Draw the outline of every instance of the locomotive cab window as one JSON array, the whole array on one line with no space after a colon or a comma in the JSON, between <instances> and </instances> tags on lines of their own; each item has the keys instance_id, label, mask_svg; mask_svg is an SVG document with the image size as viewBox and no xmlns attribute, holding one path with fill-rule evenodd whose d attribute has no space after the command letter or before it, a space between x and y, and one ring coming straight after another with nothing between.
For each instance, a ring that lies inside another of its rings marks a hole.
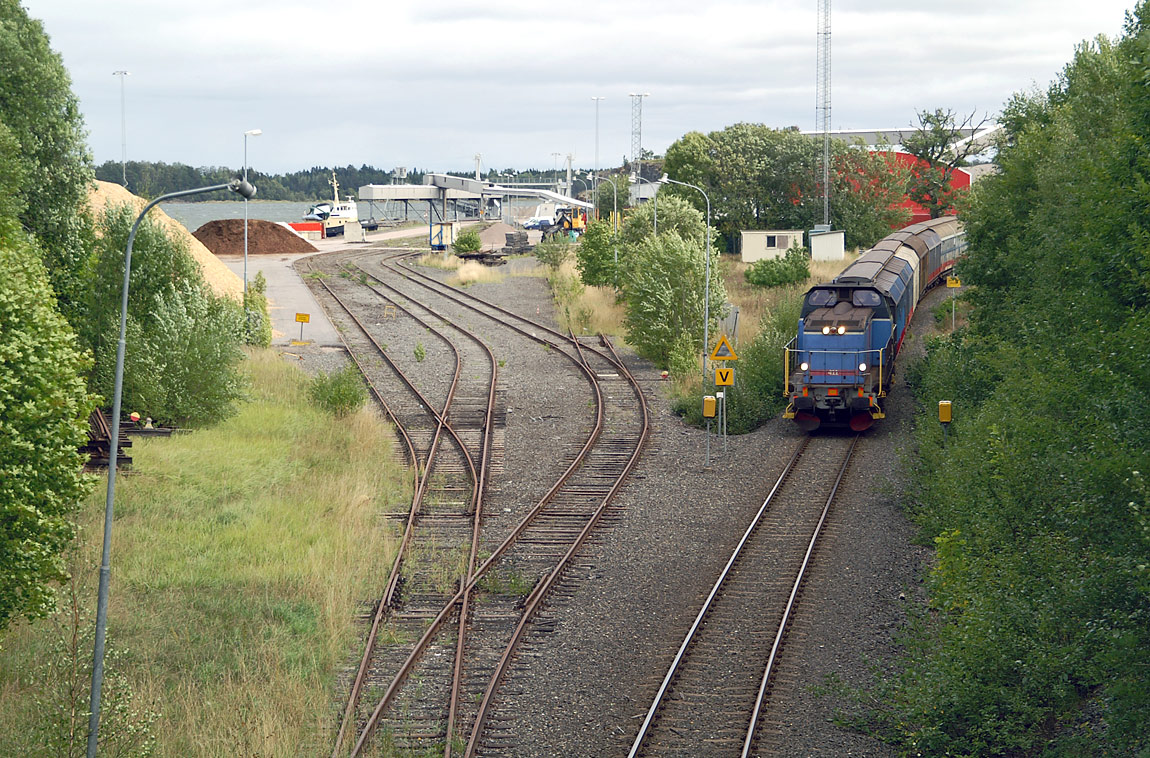
<instances>
[{"instance_id":1,"label":"locomotive cab window","mask_svg":"<svg viewBox=\"0 0 1150 758\"><path fill-rule=\"evenodd\" d=\"M881 299L878 293L872 290L855 290L852 297L852 304L857 307L878 307L881 303Z\"/></svg>"},{"instance_id":2,"label":"locomotive cab window","mask_svg":"<svg viewBox=\"0 0 1150 758\"><path fill-rule=\"evenodd\" d=\"M818 289L811 292L808 297L808 305L815 307L824 307L833 306L837 301L837 294L834 290Z\"/></svg>"}]
</instances>

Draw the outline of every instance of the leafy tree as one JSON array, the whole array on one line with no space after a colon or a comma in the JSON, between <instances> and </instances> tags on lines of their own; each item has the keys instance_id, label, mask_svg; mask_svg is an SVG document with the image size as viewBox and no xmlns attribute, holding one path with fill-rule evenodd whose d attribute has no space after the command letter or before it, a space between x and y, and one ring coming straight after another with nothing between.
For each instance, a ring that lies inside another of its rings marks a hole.
<instances>
[{"instance_id":1,"label":"leafy tree","mask_svg":"<svg viewBox=\"0 0 1150 758\"><path fill-rule=\"evenodd\" d=\"M618 276L615 265L615 257L617 253L617 242L611 232L610 223L606 221L593 221L588 226L579 243L576 253L577 267L584 284L590 286L614 286Z\"/></svg>"},{"instance_id":2,"label":"leafy tree","mask_svg":"<svg viewBox=\"0 0 1150 758\"><path fill-rule=\"evenodd\" d=\"M124 407L137 409L158 420L191 425L219 420L230 414L242 388L237 368L246 331L244 311L232 300L214 295L203 281L198 266L181 241L169 238L161 226L146 217L138 230L133 249L123 393ZM125 205L108 207L101 221L96 261L86 298L87 320L80 334L96 358L91 387L106 397L112 396L126 242L136 211Z\"/></svg>"},{"instance_id":3,"label":"leafy tree","mask_svg":"<svg viewBox=\"0 0 1150 758\"><path fill-rule=\"evenodd\" d=\"M958 410L944 450L938 425L920 417L912 514L925 536L935 541L937 560L926 581L934 614L908 644L906 673L877 698L879 728L905 750L928 755L1144 755L1150 752L1150 697L1145 674L1150 668L1150 491L1150 378L1145 369L1145 346L1150 343L1150 260L1146 255L1150 209L1150 165L1144 149L1150 138L1146 88L1150 57L1150 8L1142 1L1129 17L1124 38L1084 43L1049 90L1016 95L1002 112L1005 135L996 158L1002 171L975 186L967 215L970 249L959 270L975 308L968 328L931 344L927 360L908 377L928 406L937 398L951 398Z\"/></svg>"},{"instance_id":4,"label":"leafy tree","mask_svg":"<svg viewBox=\"0 0 1150 758\"><path fill-rule=\"evenodd\" d=\"M685 357L700 354L702 347L706 263L700 237L682 238L675 230L646 238L634 249L627 294L627 310L625 320L628 343L635 346L637 353L666 368L675 360L694 365L693 359ZM716 323L726 301L726 294L719 271L717 256L712 250L709 318Z\"/></svg>"},{"instance_id":5,"label":"leafy tree","mask_svg":"<svg viewBox=\"0 0 1150 758\"><path fill-rule=\"evenodd\" d=\"M740 231L772 228L807 229L822 221L821 187L821 152L815 141L793 129L777 130L758 124L740 123L709 134L690 132L668 147L665 164L669 176L699 186L710 196L713 220L728 249L732 249ZM902 184L898 171L889 162L860 148L837 140L833 142L833 172L832 203L833 223L846 231L848 246L866 246L880 239L901 216L901 212L891 207L901 200ZM694 189L672 185L659 193L682 197L702 212L706 200Z\"/></svg>"},{"instance_id":6,"label":"leafy tree","mask_svg":"<svg viewBox=\"0 0 1150 758\"><path fill-rule=\"evenodd\" d=\"M81 319L78 309L91 242L90 227L85 214L77 212L85 206L92 173L79 106L70 88L70 78L58 54L52 51L40 21L30 19L17 0L0 0L0 122L6 125L19 147L11 154L23 177L18 193L24 207L20 214L21 225L37 238L59 306L74 325Z\"/></svg>"},{"instance_id":7,"label":"leafy tree","mask_svg":"<svg viewBox=\"0 0 1150 758\"><path fill-rule=\"evenodd\" d=\"M15 141L0 128L0 362L0 630L14 617L40 617L54 606L51 585L67 576L59 554L73 539L72 511L89 486L81 471L83 461L77 450L85 437L86 419L92 405L80 375L88 366L66 321L54 310L55 301L40 254L10 212L20 204L12 191L11 179L20 172L8 148Z\"/></svg>"},{"instance_id":8,"label":"leafy tree","mask_svg":"<svg viewBox=\"0 0 1150 758\"><path fill-rule=\"evenodd\" d=\"M925 164L911 169L907 185L907 196L930 211L932 219L952 212L958 198L952 183L954 169L965 164L966 158L980 148L971 140L957 146L966 128L980 129L989 120L985 116L976 123L976 111L959 120L954 111L941 109L917 113L919 125L915 132L904 140L903 148Z\"/></svg>"}]
</instances>

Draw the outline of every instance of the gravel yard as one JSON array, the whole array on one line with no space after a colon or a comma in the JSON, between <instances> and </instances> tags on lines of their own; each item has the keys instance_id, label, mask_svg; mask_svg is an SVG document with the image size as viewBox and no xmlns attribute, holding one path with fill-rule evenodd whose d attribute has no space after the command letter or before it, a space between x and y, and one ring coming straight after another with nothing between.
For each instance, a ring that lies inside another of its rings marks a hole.
<instances>
[{"instance_id":1,"label":"gravel yard","mask_svg":"<svg viewBox=\"0 0 1150 758\"><path fill-rule=\"evenodd\" d=\"M526 653L512 669L504 700L517 704L515 756L625 756L668 664L716 576L790 454L801 433L791 422L776 418L752 434L730 438L727 452L714 437L710 468L703 467L705 433L685 426L671 413L664 382L652 365L632 357L628 363L648 396L652 411L652 441L617 502L618 508L583 558L581 571L537 618ZM832 724L836 708L851 705L813 691L833 677L850 685L861 685L897 651L894 638L914 597L926 550L911 543L912 529L899 511L899 459L910 417L911 399L897 376L885 419L865 436L834 508L782 658L779 682L769 704L767 747L773 756L891 755L882 743ZM504 479L529 477L556 442L546 425L532 422L550 402L564 402L547 388L547 361L540 360L540 348L516 339L493 345L506 366L499 371L508 412L507 450L493 484L498 491ZM536 320L551 322L553 310L545 279L509 276L497 284L474 284L468 291ZM339 351L295 347L285 350L300 358L306 368L328 368L340 360ZM914 325L921 331L929 309L922 307ZM923 341L917 336L904 349L911 354ZM504 271L532 263L516 259Z\"/></svg>"}]
</instances>

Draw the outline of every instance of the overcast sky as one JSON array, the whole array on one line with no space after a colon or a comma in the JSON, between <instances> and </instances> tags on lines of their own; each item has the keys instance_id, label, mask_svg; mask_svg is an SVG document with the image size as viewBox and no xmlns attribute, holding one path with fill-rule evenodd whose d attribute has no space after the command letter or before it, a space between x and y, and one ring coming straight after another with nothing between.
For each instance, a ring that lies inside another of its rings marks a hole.
<instances>
[{"instance_id":1,"label":"overcast sky","mask_svg":"<svg viewBox=\"0 0 1150 758\"><path fill-rule=\"evenodd\" d=\"M483 168L551 168L573 152L576 166L593 167L595 160L595 106L591 96L602 96L599 115L600 165L618 165L631 146L631 92L650 92L643 105L643 146L660 154L685 131L712 131L742 121L813 129L815 116L816 0L677 0L553 3L512 0L439 0L398 4L384 0L194 0L23 0L30 15L41 20L72 76L96 162L121 159L120 80L111 72L126 69L127 158L206 165L243 165L243 131L260 127L264 135L248 139L248 164L276 174L321 165L407 166L433 170L467 170L481 152ZM916 110L941 108L994 114L1015 91L1047 86L1072 56L1075 44L1100 34L1118 35L1134 0L966 0L959 2L874 0L833 3L832 121L836 128L895 127L913 123Z\"/></svg>"}]
</instances>

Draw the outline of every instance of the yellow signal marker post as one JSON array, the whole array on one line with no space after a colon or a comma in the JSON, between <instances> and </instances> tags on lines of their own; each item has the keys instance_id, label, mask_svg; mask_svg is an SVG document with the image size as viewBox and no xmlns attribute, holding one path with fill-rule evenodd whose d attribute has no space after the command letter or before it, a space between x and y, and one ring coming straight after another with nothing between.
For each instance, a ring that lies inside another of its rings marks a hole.
<instances>
[{"instance_id":1,"label":"yellow signal marker post","mask_svg":"<svg viewBox=\"0 0 1150 758\"><path fill-rule=\"evenodd\" d=\"M938 412L939 420L942 425L944 432L944 448L946 443L948 427L952 419L952 402L947 400L939 401L938 408Z\"/></svg>"},{"instance_id":2,"label":"yellow signal marker post","mask_svg":"<svg viewBox=\"0 0 1150 758\"><path fill-rule=\"evenodd\" d=\"M300 323L300 335L299 344L306 344L303 340L303 324L310 322L310 314L306 313L298 313L297 311L295 318L296 322Z\"/></svg>"},{"instance_id":3,"label":"yellow signal marker post","mask_svg":"<svg viewBox=\"0 0 1150 758\"><path fill-rule=\"evenodd\" d=\"M946 281L946 285L948 289L955 289L962 286L959 278L954 276L948 275ZM955 293L952 291L952 333L956 327L955 300Z\"/></svg>"},{"instance_id":4,"label":"yellow signal marker post","mask_svg":"<svg viewBox=\"0 0 1150 758\"><path fill-rule=\"evenodd\" d=\"M718 386L733 386L734 382L734 368L718 368L715 372L715 384Z\"/></svg>"}]
</instances>

